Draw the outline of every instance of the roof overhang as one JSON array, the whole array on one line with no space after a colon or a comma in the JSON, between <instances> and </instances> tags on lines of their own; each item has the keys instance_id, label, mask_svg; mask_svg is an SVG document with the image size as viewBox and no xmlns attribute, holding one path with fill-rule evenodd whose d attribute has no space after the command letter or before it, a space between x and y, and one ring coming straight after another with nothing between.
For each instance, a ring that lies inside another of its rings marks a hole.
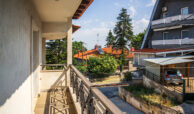
<instances>
[{"instance_id":1,"label":"roof overhang","mask_svg":"<svg viewBox=\"0 0 194 114\"><path fill-rule=\"evenodd\" d=\"M53 40L65 38L69 29L70 31L72 27L72 32L74 32L80 28L81 27L72 25L72 18L75 19L79 19L80 17L85 11L93 1L94 0L33 0L33 2L38 13L40 17L42 24L42 37L47 39L49 40Z\"/></svg>"},{"instance_id":2,"label":"roof overhang","mask_svg":"<svg viewBox=\"0 0 194 114\"><path fill-rule=\"evenodd\" d=\"M163 65L161 66L168 65L176 64L185 63L189 63L194 62L194 56L184 56L180 57L174 57L160 58L148 59L144 59L144 61L149 62L156 64Z\"/></svg>"},{"instance_id":3,"label":"roof overhang","mask_svg":"<svg viewBox=\"0 0 194 114\"><path fill-rule=\"evenodd\" d=\"M75 13L73 17L73 19L79 19L90 5L93 1L94 0L82 0L82 1Z\"/></svg>"},{"instance_id":4,"label":"roof overhang","mask_svg":"<svg viewBox=\"0 0 194 114\"><path fill-rule=\"evenodd\" d=\"M80 26L76 25L72 25L73 29L73 33L77 31L77 30L81 28Z\"/></svg>"}]
</instances>

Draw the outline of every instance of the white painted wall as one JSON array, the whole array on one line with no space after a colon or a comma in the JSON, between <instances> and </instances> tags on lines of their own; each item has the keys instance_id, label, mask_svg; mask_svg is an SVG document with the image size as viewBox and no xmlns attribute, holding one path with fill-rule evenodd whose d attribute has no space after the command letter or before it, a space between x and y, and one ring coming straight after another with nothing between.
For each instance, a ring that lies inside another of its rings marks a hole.
<instances>
[{"instance_id":1,"label":"white painted wall","mask_svg":"<svg viewBox=\"0 0 194 114\"><path fill-rule=\"evenodd\" d=\"M64 77L65 73L64 75L63 71L41 71L41 76L40 74L41 78L41 84L40 82L41 86L40 91L42 91L42 92L50 90L51 88L55 83L56 81L57 83L57 80L61 78L62 79L64 79L65 75Z\"/></svg>"},{"instance_id":2,"label":"white painted wall","mask_svg":"<svg viewBox=\"0 0 194 114\"><path fill-rule=\"evenodd\" d=\"M39 27L41 26L38 16L29 2L31 0L0 0L0 114L30 114L32 111L32 100L33 102L32 95L32 82L30 70L30 42L32 27L32 19L34 19Z\"/></svg>"}]
</instances>

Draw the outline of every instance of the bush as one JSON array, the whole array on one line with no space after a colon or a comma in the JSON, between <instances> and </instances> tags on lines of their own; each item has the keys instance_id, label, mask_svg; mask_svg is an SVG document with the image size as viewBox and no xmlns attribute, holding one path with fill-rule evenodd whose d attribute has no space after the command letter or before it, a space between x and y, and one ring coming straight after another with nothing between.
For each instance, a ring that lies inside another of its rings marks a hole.
<instances>
[{"instance_id":1,"label":"bush","mask_svg":"<svg viewBox=\"0 0 194 114\"><path fill-rule=\"evenodd\" d=\"M87 66L76 66L77 69L84 74L86 74L88 70L87 71Z\"/></svg>"},{"instance_id":2,"label":"bush","mask_svg":"<svg viewBox=\"0 0 194 114\"><path fill-rule=\"evenodd\" d=\"M103 58L89 58L88 65L88 72L94 77L99 78L103 77L108 76L116 71L116 70L118 66L118 64L115 58L111 56L104 55L104 56L101 57Z\"/></svg>"},{"instance_id":3,"label":"bush","mask_svg":"<svg viewBox=\"0 0 194 114\"><path fill-rule=\"evenodd\" d=\"M131 72L128 72L124 73L124 80L127 81L131 81L132 79L133 74Z\"/></svg>"}]
</instances>

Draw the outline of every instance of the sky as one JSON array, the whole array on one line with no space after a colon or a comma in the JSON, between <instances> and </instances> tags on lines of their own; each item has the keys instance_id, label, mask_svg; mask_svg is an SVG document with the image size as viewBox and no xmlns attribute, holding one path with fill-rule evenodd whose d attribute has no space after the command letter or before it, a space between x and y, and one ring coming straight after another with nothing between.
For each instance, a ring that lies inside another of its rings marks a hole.
<instances>
[{"instance_id":1,"label":"sky","mask_svg":"<svg viewBox=\"0 0 194 114\"><path fill-rule=\"evenodd\" d=\"M108 34L109 30L113 30L116 22L117 22L117 18L122 8L126 8L132 20L133 30L134 34L137 34L144 31L146 28L149 22L153 8L154 5L156 0L94 0L94 1L85 12L78 20L73 20L73 24L81 26L81 28L73 34L73 41L82 41L87 48L88 49L93 49L95 44L101 45L103 48L106 43L106 38Z\"/></svg>"}]
</instances>

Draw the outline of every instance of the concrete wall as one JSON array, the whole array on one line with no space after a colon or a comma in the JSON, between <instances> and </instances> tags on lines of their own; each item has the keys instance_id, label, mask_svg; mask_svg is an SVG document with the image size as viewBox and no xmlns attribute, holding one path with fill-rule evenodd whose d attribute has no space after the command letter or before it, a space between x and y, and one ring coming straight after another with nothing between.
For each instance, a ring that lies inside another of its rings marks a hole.
<instances>
[{"instance_id":1,"label":"concrete wall","mask_svg":"<svg viewBox=\"0 0 194 114\"><path fill-rule=\"evenodd\" d=\"M31 75L32 67L30 54L32 53L30 49L31 45L30 40L31 42L32 28L32 18L37 26L41 28L41 22L40 22L36 12L30 2L30 0L1 0L0 3L0 60L0 114L30 114L32 111L32 82Z\"/></svg>"},{"instance_id":2,"label":"concrete wall","mask_svg":"<svg viewBox=\"0 0 194 114\"><path fill-rule=\"evenodd\" d=\"M146 62L146 70L158 76L160 76L160 71L161 73L160 66L160 65L149 62Z\"/></svg>"},{"instance_id":3,"label":"concrete wall","mask_svg":"<svg viewBox=\"0 0 194 114\"><path fill-rule=\"evenodd\" d=\"M51 89L54 84L55 86L55 84L57 81L58 80L61 78L62 79L64 79L65 76L63 75L65 75L63 71L49 71L51 72L47 71L41 71L41 76L40 74L41 80L41 81L40 85L41 83L40 87L41 87L40 91L47 91Z\"/></svg>"},{"instance_id":4,"label":"concrete wall","mask_svg":"<svg viewBox=\"0 0 194 114\"><path fill-rule=\"evenodd\" d=\"M155 58L155 55L153 54L148 54L140 53L142 54L138 53L135 53L134 56L133 62L134 66L138 66L136 67L141 66L146 66L146 64L144 60L144 59Z\"/></svg>"}]
</instances>

